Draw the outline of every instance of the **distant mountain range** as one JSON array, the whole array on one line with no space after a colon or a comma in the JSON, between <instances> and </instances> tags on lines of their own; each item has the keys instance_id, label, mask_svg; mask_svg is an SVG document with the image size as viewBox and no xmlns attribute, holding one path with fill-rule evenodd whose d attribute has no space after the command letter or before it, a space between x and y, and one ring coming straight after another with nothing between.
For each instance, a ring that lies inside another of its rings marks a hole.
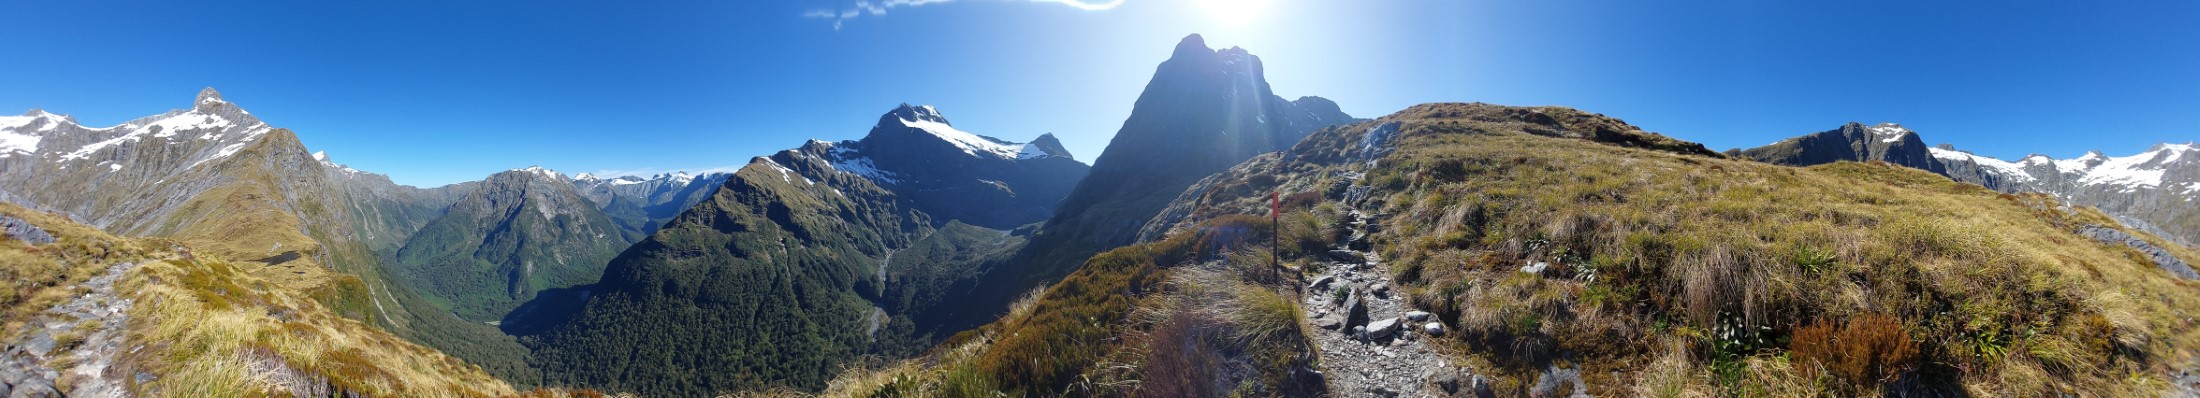
<instances>
[{"instance_id":1,"label":"distant mountain range","mask_svg":"<svg viewBox=\"0 0 2200 398\"><path fill-rule=\"evenodd\" d=\"M1730 152L1743 157L1773 163L1796 165L1812 165L1843 161L1881 161L1919 169L2004 192L2036 192L2049 194L2073 204L2097 207L2136 228L2152 231L2191 246L2200 239L2200 180L2200 143L2159 144L2142 153L2114 158L2095 151L2075 159L2060 160L2036 153L2012 162L1962 151L1949 144L1928 147L1919 134L1893 122L1869 126L1852 122L1836 129L1790 138L1766 146Z\"/></svg>"},{"instance_id":2,"label":"distant mountain range","mask_svg":"<svg viewBox=\"0 0 2200 398\"><path fill-rule=\"evenodd\" d=\"M1856 124L1722 155L1600 114L1563 108L1430 103L1372 120L1354 118L1329 99L1274 95L1260 58L1241 48L1215 49L1191 34L1159 66L1106 149L1088 166L1047 133L1019 142L960 130L935 107L900 103L883 113L860 140L807 142L745 162L736 172L605 177L526 166L442 187L414 188L342 164L206 89L189 107L97 129L40 109L0 120L0 202L53 212L112 233L176 242L175 255L202 253L328 310L459 357L512 384L573 386L660 396L701 396L771 387L818 390L849 367L939 352L944 341L999 361L956 365L1022 393L1066 392L1071 378L1110 374L1095 358L1136 362L1157 351L1134 307L1163 313L1212 303L1158 309L1148 298L1170 295L1176 267L1206 267L1230 287L1225 302L1261 294L1219 262L1260 234L1288 234L1299 270L1349 266L1350 283L1400 303L1443 307L1425 327L1482 323L1474 341L1530 351L1607 341L1628 348L1613 363L1646 363L1652 351L1640 328L1672 322L1699 334L1745 306L1710 300L1743 293L1692 289L1788 278L1856 292L1911 292L1933 275L1858 272L1907 259L1871 255L1861 239L1935 239L1955 233L1914 225L1920 236L1879 236L1873 219L1836 214L1816 227L1857 239L1829 243L1810 233L1770 234L1786 220L1752 212L1777 206L1748 182L1703 177L1715 172L1779 180L1780 193L1853 192L1809 183L1880 184L1933 202L1895 203L1867 198L1803 218L1859 209L1951 219L1946 203L1990 203L1992 215L2023 221L2024 242L2053 241L2082 228L2131 242L2162 269L2187 250L2154 248L2152 235L2200 239L2200 144L2165 144L2129 157L1993 159L1926 142L1903 126ZM1261 381L1236 373L1237 385L1320 386L1320 374L1301 380L1316 351L1265 358L1288 364L1287 377ZM2082 209L2042 222L2012 204L2026 199L2093 206L2119 217L2132 233ZM1719 218L1719 236L1681 234L1671 210ZM1274 203L1271 194L1295 195L1293 222L1247 223ZM2124 245L2074 248L2089 266L2120 258ZM1877 160L2003 191L2053 195L2001 195L1902 168L1848 163ZM1575 329L1584 315L1626 318L1592 335ZM2143 326L2057 323L2087 333L2125 333ZM2113 275L2155 284L2153 267L2125 267ZM1511 379L1540 371L1547 363L1504 363ZM1182 322L1242 322L1235 315L1185 314ZM1913 252L1921 258L1968 261L1969 251ZM1823 303L1785 296L1791 317ZM1036 304L1009 318L1013 301L1036 291ZM1356 264L1371 254L1397 257L1398 265ZM1519 266L1540 261L1558 263L1548 276ZM1463 319L1465 308L1518 312ZM1922 306L1925 301L1871 296L1890 305ZM1778 264L1702 272L1713 264ZM1836 164L1805 171L1729 159L1801 166ZM2088 315L2099 305L2059 303ZM1540 305L1499 304L1529 296Z\"/></svg>"},{"instance_id":3,"label":"distant mountain range","mask_svg":"<svg viewBox=\"0 0 2200 398\"><path fill-rule=\"evenodd\" d=\"M1087 169L1044 135L1034 144L1022 144L960 131L934 108L902 105L886 113L861 141L814 142L757 159L726 178L723 187L611 261L583 305L565 319L529 320L547 330L531 343L549 381L657 395L693 396L776 383L816 388L841 364L869 351L888 324L915 311L906 300L889 300L884 292L906 279L940 283L934 275L909 276L907 270L892 269L897 252L914 247L975 245L984 243L950 238L974 234L998 238L1006 231L975 232L973 225L1006 228L1042 220L1069 185L1083 178Z\"/></svg>"}]
</instances>

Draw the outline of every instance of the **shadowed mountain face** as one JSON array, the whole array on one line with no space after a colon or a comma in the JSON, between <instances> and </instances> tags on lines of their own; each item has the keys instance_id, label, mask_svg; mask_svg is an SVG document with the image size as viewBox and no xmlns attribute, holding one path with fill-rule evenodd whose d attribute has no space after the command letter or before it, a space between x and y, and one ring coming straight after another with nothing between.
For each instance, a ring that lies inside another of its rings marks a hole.
<instances>
[{"instance_id":1,"label":"shadowed mountain face","mask_svg":"<svg viewBox=\"0 0 2200 398\"><path fill-rule=\"evenodd\" d=\"M2160 144L2140 154L2114 158L2095 152L2076 159L2060 160L2034 154L2014 162L1976 155L1945 144L1928 148L1918 134L1891 123L1868 127L1852 122L1839 129L1791 138L1767 146L1735 152L1744 157L1770 163L1804 166L1846 161L1880 161L1923 170L2004 192L2036 192L2049 194L2073 204L2098 207L2130 226L2167 237L2189 246L2200 239L2200 206L2193 205L2200 196L2200 144Z\"/></svg>"},{"instance_id":2,"label":"shadowed mountain face","mask_svg":"<svg viewBox=\"0 0 2200 398\"><path fill-rule=\"evenodd\" d=\"M1892 122L1869 127L1852 121L1836 129L1792 138L1761 147L1740 151L1742 157L1772 163L1798 165L1811 165L1845 161L1883 161L1939 173L1943 171L1928 152L1928 146L1913 132Z\"/></svg>"},{"instance_id":3,"label":"shadowed mountain face","mask_svg":"<svg viewBox=\"0 0 2200 398\"><path fill-rule=\"evenodd\" d=\"M1091 175L1064 201L1037 245L1046 246L1057 240L1086 248L1076 251L1088 254L1132 242L1139 226L1196 180L1259 154L1283 150L1318 128L1352 120L1329 101L1308 96L1295 103L1274 95L1265 80L1261 59L1240 48L1211 50L1197 34L1180 41L1170 59L1163 62L1137 101L1129 117L1096 162ZM1070 264L1083 259L1064 259Z\"/></svg>"},{"instance_id":4,"label":"shadowed mountain face","mask_svg":"<svg viewBox=\"0 0 2200 398\"><path fill-rule=\"evenodd\" d=\"M529 340L547 380L655 396L697 396L770 385L817 388L846 362L873 350L907 351L930 342L908 315L930 307L960 305L960 301L936 286L968 286L986 264L964 254L1004 252L1022 242L1000 230L1041 220L1086 170L1046 135L1033 144L1015 143L956 130L933 108L903 105L885 114L864 140L833 143L811 140L800 147L750 161L704 199L610 261L598 284L585 287L587 299L576 309L543 309L544 318L521 320L521 330L544 330Z\"/></svg>"},{"instance_id":5,"label":"shadowed mountain face","mask_svg":"<svg viewBox=\"0 0 2200 398\"><path fill-rule=\"evenodd\" d=\"M1198 34L1182 39L1169 59L1160 64L1128 117L1103 154L1096 159L1090 174L1064 199L1042 230L1004 266L996 266L971 293L970 305L940 308L952 314L931 314L951 330L975 326L1000 313L1017 293L1058 280L1094 253L1134 242L1141 227L1194 182L1257 155L1286 149L1318 128L1355 121L1329 100L1309 96L1290 102L1272 93L1259 58L1240 48L1210 49Z\"/></svg>"}]
</instances>

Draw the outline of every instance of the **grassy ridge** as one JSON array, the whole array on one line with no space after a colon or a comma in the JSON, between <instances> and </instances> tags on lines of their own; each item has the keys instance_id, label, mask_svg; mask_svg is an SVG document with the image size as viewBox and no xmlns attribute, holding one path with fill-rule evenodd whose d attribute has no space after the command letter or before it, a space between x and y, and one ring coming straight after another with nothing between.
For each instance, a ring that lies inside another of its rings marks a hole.
<instances>
[{"instance_id":1,"label":"grassy ridge","mask_svg":"<svg viewBox=\"0 0 2200 398\"><path fill-rule=\"evenodd\" d=\"M957 335L925 356L881 368L848 370L830 382L820 396L987 396L998 392L1011 396L1095 395L1211 396L1229 393L1256 395L1308 395L1320 387L1290 378L1292 370L1308 367L1313 347L1306 341L1306 324L1286 286L1248 282L1269 274L1265 247L1273 227L1261 217L1244 216L1209 220L1190 233L1097 254L1065 280L1028 295L995 323ZM804 395L779 391L755 394L765 396Z\"/></svg>"},{"instance_id":2,"label":"grassy ridge","mask_svg":"<svg viewBox=\"0 0 2200 398\"><path fill-rule=\"evenodd\" d=\"M57 235L58 243L32 247L13 240L0 241L0 270L33 280L53 280L57 283L17 287L17 292L37 287L6 307L11 340L25 316L75 294L70 287L117 262L141 262L140 266L123 277L117 287L131 302L123 356L111 367L121 374L147 373L156 376L127 385L134 394L149 396L270 396L356 394L367 396L423 396L446 397L505 396L517 394L509 385L464 362L407 341L364 322L341 317L310 295L253 275L246 267L192 249L183 242L161 238L120 238L52 216L9 205L0 205L0 214L25 219Z\"/></svg>"},{"instance_id":3,"label":"grassy ridge","mask_svg":"<svg viewBox=\"0 0 2200 398\"><path fill-rule=\"evenodd\" d=\"M2200 284L2173 278L2132 249L2098 243L2071 232L2081 225L2116 225L2095 209L2066 207L2039 195L2007 195L1893 165L1848 163L1796 168L1727 159L1599 115L1561 108L1521 108L1479 104L1428 104L1363 124L1321 131L1281 156L1263 156L1204 182L1178 201L1189 208L1167 239L1102 253L1020 312L956 339L937 363L848 373L834 385L877 386L833 390L852 397L909 390L944 396L968 389L1016 393L1113 395L1146 392L1119 382L1156 380L1106 368L1151 364L1137 343L1169 318L1130 315L1162 306L1166 283L1213 226L1265 209L1270 191L1310 193L1329 202L1365 196L1359 208L1376 216L1372 246L1391 262L1394 280L1416 307L1431 310L1455 332L1432 340L1492 380L1499 395L1531 395L1539 378L1554 368L1577 370L1596 396L1846 396L1892 394L2039 396L2066 393L2123 396L2158 395L2175 366L2193 360L2200 338L2188 309L2200 303ZM1369 129L1398 122L1392 145L1365 136ZM1227 354L1227 346L1196 346L1178 357ZM1285 234L1317 243L1331 237L1319 229ZM1550 264L1538 275L1520 270L1534 263ZM2187 259L2200 258L2184 248L2164 245Z\"/></svg>"}]
</instances>

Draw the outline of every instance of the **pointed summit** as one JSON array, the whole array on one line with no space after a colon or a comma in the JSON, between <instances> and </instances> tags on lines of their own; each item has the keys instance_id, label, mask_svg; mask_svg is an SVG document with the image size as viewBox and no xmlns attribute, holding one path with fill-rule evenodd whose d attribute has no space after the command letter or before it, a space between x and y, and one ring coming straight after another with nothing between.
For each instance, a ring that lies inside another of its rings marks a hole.
<instances>
[{"instance_id":1,"label":"pointed summit","mask_svg":"<svg viewBox=\"0 0 2200 398\"><path fill-rule=\"evenodd\" d=\"M198 88L198 101L195 103L220 103L222 100L222 93L212 88Z\"/></svg>"},{"instance_id":2,"label":"pointed summit","mask_svg":"<svg viewBox=\"0 0 2200 398\"><path fill-rule=\"evenodd\" d=\"M1202 36L1194 32L1182 39L1175 49L1172 58L1179 57L1189 54L1210 54L1214 52L1211 48L1207 46Z\"/></svg>"},{"instance_id":3,"label":"pointed summit","mask_svg":"<svg viewBox=\"0 0 2200 398\"><path fill-rule=\"evenodd\" d=\"M1025 149L1020 150L1019 158L1037 158L1051 156L1074 160L1075 159L1052 133L1044 133L1025 145Z\"/></svg>"},{"instance_id":4,"label":"pointed summit","mask_svg":"<svg viewBox=\"0 0 2200 398\"><path fill-rule=\"evenodd\" d=\"M903 102L895 109L882 116L877 126L901 126L908 122L934 122L951 125L937 109L929 105L915 106Z\"/></svg>"}]
</instances>

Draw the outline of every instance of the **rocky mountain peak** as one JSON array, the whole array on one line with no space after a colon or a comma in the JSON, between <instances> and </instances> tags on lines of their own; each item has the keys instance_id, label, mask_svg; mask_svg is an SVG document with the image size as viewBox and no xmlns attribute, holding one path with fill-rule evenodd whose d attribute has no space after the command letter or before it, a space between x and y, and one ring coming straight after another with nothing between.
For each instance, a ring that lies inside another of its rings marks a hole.
<instances>
[{"instance_id":1,"label":"rocky mountain peak","mask_svg":"<svg viewBox=\"0 0 2200 398\"><path fill-rule=\"evenodd\" d=\"M896 108L883 115L876 127L901 126L909 122L932 122L952 125L937 109L929 105L914 106L903 102Z\"/></svg>"},{"instance_id":2,"label":"rocky mountain peak","mask_svg":"<svg viewBox=\"0 0 2200 398\"><path fill-rule=\"evenodd\" d=\"M1192 54L1210 54L1214 52L1205 42L1203 37L1199 34L1193 33L1180 40L1175 48L1172 58L1182 57Z\"/></svg>"},{"instance_id":3,"label":"rocky mountain peak","mask_svg":"<svg viewBox=\"0 0 2200 398\"><path fill-rule=\"evenodd\" d=\"M1071 154L1060 142L1057 138L1050 133L1044 133L1026 145L1019 155L1023 158L1029 158L1051 156L1075 160Z\"/></svg>"},{"instance_id":4,"label":"rocky mountain peak","mask_svg":"<svg viewBox=\"0 0 2200 398\"><path fill-rule=\"evenodd\" d=\"M550 169L539 166L531 166L523 169L512 169L500 174L521 173L525 175L537 176L557 181L564 181L562 174Z\"/></svg>"},{"instance_id":5,"label":"rocky mountain peak","mask_svg":"<svg viewBox=\"0 0 2200 398\"><path fill-rule=\"evenodd\" d=\"M214 88L210 87L206 87L199 92L194 102L194 110L205 112L214 112L219 106L228 104Z\"/></svg>"}]
</instances>

